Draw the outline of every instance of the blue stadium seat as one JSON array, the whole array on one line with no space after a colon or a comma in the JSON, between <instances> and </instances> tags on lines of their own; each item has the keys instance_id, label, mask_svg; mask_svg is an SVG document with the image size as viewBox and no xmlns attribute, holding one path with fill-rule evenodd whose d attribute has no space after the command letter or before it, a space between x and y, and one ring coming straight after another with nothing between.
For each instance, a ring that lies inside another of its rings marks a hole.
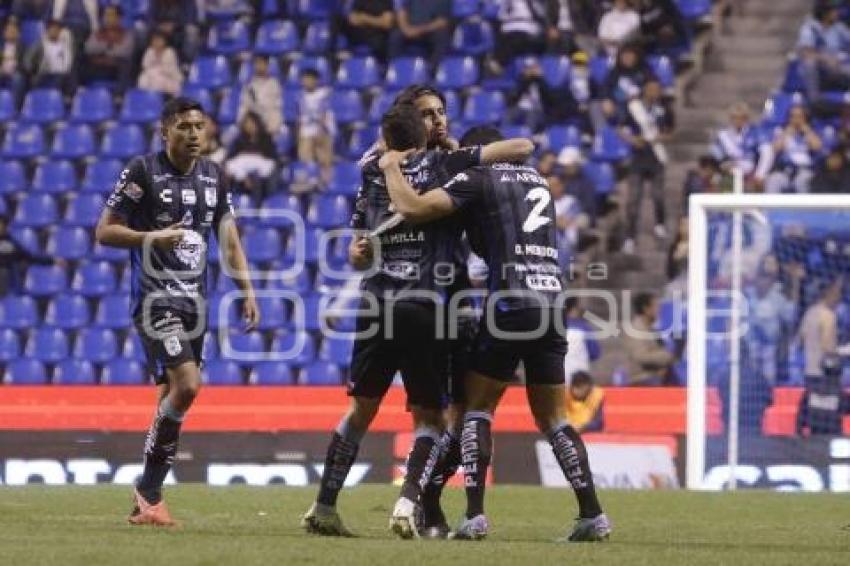
<instances>
[{"instance_id":1,"label":"blue stadium seat","mask_svg":"<svg viewBox=\"0 0 850 566\"><path fill-rule=\"evenodd\" d=\"M309 224L326 228L332 228L347 225L351 215L351 204L348 198L341 195L322 194L316 196L308 211L307 220Z\"/></svg>"},{"instance_id":2,"label":"blue stadium seat","mask_svg":"<svg viewBox=\"0 0 850 566\"><path fill-rule=\"evenodd\" d=\"M51 148L51 157L61 159L79 159L89 157L95 154L96 150L95 139L94 135L90 127L86 124L68 124L59 127L54 135L53 142Z\"/></svg>"},{"instance_id":3,"label":"blue stadium seat","mask_svg":"<svg viewBox=\"0 0 850 566\"><path fill-rule=\"evenodd\" d=\"M306 30L302 50L304 53L318 55L326 53L331 49L330 40L330 29L327 21L316 21L309 24Z\"/></svg>"},{"instance_id":4,"label":"blue stadium seat","mask_svg":"<svg viewBox=\"0 0 850 566\"><path fill-rule=\"evenodd\" d=\"M44 34L44 22L36 19L25 19L20 22L20 30L21 40L24 46L28 47L39 40Z\"/></svg>"},{"instance_id":5,"label":"blue stadium seat","mask_svg":"<svg viewBox=\"0 0 850 566\"><path fill-rule=\"evenodd\" d=\"M263 224L268 226L283 227L291 226L292 222L284 218L276 218L272 215L278 211L288 211L303 218L304 214L304 210L300 199L297 195L289 194L277 194L266 198L261 205L261 216Z\"/></svg>"},{"instance_id":6,"label":"blue stadium seat","mask_svg":"<svg viewBox=\"0 0 850 566\"><path fill-rule=\"evenodd\" d=\"M469 56L452 56L445 59L439 63L435 76L436 86L441 89L456 89L469 87L477 83L479 78L479 71L475 59Z\"/></svg>"},{"instance_id":7,"label":"blue stadium seat","mask_svg":"<svg viewBox=\"0 0 850 566\"><path fill-rule=\"evenodd\" d=\"M59 385L95 385L97 381L93 364L89 360L73 359L61 361L55 368L53 374L53 383Z\"/></svg>"},{"instance_id":8,"label":"blue stadium seat","mask_svg":"<svg viewBox=\"0 0 850 566\"><path fill-rule=\"evenodd\" d=\"M38 254L43 253L43 246L38 231L33 228L13 225L10 229L10 234L23 248L31 253Z\"/></svg>"},{"instance_id":9,"label":"blue stadium seat","mask_svg":"<svg viewBox=\"0 0 850 566\"><path fill-rule=\"evenodd\" d=\"M328 20L334 12L335 6L335 0L294 0L294 13L299 19L316 20Z\"/></svg>"},{"instance_id":10,"label":"blue stadium seat","mask_svg":"<svg viewBox=\"0 0 850 566\"><path fill-rule=\"evenodd\" d=\"M114 158L127 160L139 154L146 152L147 145L147 141L142 130L139 125L133 124L117 124L107 128L104 134L101 146L101 157L108 158Z\"/></svg>"},{"instance_id":11,"label":"blue stadium seat","mask_svg":"<svg viewBox=\"0 0 850 566\"><path fill-rule=\"evenodd\" d=\"M244 235L243 241L246 255L249 261L256 262L264 262L271 261L280 257L282 252L282 244L279 232L273 228L259 228Z\"/></svg>"},{"instance_id":12,"label":"blue stadium seat","mask_svg":"<svg viewBox=\"0 0 850 566\"><path fill-rule=\"evenodd\" d=\"M216 332L208 332L205 336L202 348L202 356L205 361L211 360L219 358L218 333Z\"/></svg>"},{"instance_id":13,"label":"blue stadium seat","mask_svg":"<svg viewBox=\"0 0 850 566\"><path fill-rule=\"evenodd\" d=\"M504 96L501 92L495 91L479 91L469 96L466 102L462 119L470 125L491 124L499 123L504 115L505 111L505 101Z\"/></svg>"},{"instance_id":14,"label":"blue stadium seat","mask_svg":"<svg viewBox=\"0 0 850 566\"><path fill-rule=\"evenodd\" d=\"M45 316L44 325L54 327L66 330L76 330L88 325L90 318L89 308L87 300L83 297L73 294L63 293L52 298L48 305Z\"/></svg>"},{"instance_id":15,"label":"blue stadium seat","mask_svg":"<svg viewBox=\"0 0 850 566\"><path fill-rule=\"evenodd\" d=\"M298 366L303 366L312 362L316 358L315 345L313 339L308 332L302 331L279 331L273 336L270 351L280 353L287 353L291 359L287 360L288 363Z\"/></svg>"},{"instance_id":16,"label":"blue stadium seat","mask_svg":"<svg viewBox=\"0 0 850 566\"><path fill-rule=\"evenodd\" d=\"M17 161L0 161L0 194L6 194L13 193L25 190L27 186L27 181L23 165Z\"/></svg>"},{"instance_id":17,"label":"blue stadium seat","mask_svg":"<svg viewBox=\"0 0 850 566\"><path fill-rule=\"evenodd\" d=\"M93 193L84 193L70 196L63 219L63 224L67 226L77 226L89 228L93 228L97 223L104 207L104 199L102 195Z\"/></svg>"},{"instance_id":18,"label":"blue stadium seat","mask_svg":"<svg viewBox=\"0 0 850 566\"><path fill-rule=\"evenodd\" d=\"M118 358L111 361L104 366L101 381L103 384L116 385L140 385L145 383L146 379L145 371L143 366L139 361Z\"/></svg>"},{"instance_id":19,"label":"blue stadium seat","mask_svg":"<svg viewBox=\"0 0 850 566\"><path fill-rule=\"evenodd\" d=\"M296 382L290 368L286 363L280 362L260 362L255 364L248 381L252 384L266 386L271 385L292 385Z\"/></svg>"},{"instance_id":20,"label":"blue stadium seat","mask_svg":"<svg viewBox=\"0 0 850 566\"><path fill-rule=\"evenodd\" d=\"M596 134L593 145L593 159L600 161L618 162L627 158L630 156L630 148L620 135L616 128L612 126L605 126Z\"/></svg>"},{"instance_id":21,"label":"blue stadium seat","mask_svg":"<svg viewBox=\"0 0 850 566\"><path fill-rule=\"evenodd\" d=\"M392 105L398 93L397 91L384 91L372 99L368 114L368 120L370 124L375 125L380 124L382 117Z\"/></svg>"},{"instance_id":22,"label":"blue stadium seat","mask_svg":"<svg viewBox=\"0 0 850 566\"><path fill-rule=\"evenodd\" d=\"M12 92L6 89L0 89L0 122L9 122L14 120L17 114L15 98Z\"/></svg>"},{"instance_id":23,"label":"blue stadium seat","mask_svg":"<svg viewBox=\"0 0 850 566\"><path fill-rule=\"evenodd\" d=\"M199 56L191 66L187 82L187 86L215 89L229 85L232 81L230 66L226 58L221 55L216 56Z\"/></svg>"},{"instance_id":24,"label":"blue stadium seat","mask_svg":"<svg viewBox=\"0 0 850 566\"><path fill-rule=\"evenodd\" d=\"M205 11L207 17L213 21L231 21L251 14L251 9L248 5L248 0L230 0L226 2L209 3Z\"/></svg>"},{"instance_id":25,"label":"blue stadium seat","mask_svg":"<svg viewBox=\"0 0 850 566\"><path fill-rule=\"evenodd\" d=\"M117 357L119 351L117 338L115 334L112 330L101 328L88 328L80 331L77 337L74 349L74 357L78 359L85 359L95 363L103 364L108 362Z\"/></svg>"},{"instance_id":26,"label":"blue stadium seat","mask_svg":"<svg viewBox=\"0 0 850 566\"><path fill-rule=\"evenodd\" d=\"M309 331L317 331L321 329L320 314L322 302L322 296L314 293L302 297L303 319L303 325L299 319L299 313L297 308L293 310L292 319L296 328L303 328Z\"/></svg>"},{"instance_id":27,"label":"blue stadium seat","mask_svg":"<svg viewBox=\"0 0 850 566\"><path fill-rule=\"evenodd\" d=\"M337 365L329 362L317 361L303 368L300 382L305 385L314 385L318 386L331 385L340 385L342 381L341 373Z\"/></svg>"},{"instance_id":28,"label":"blue stadium seat","mask_svg":"<svg viewBox=\"0 0 850 566\"><path fill-rule=\"evenodd\" d=\"M331 74L330 65L327 59L321 56L312 56L308 57L303 57L292 62L287 73L285 86L289 88L296 88L300 87L300 74L302 70L308 68L316 70L319 75L319 83L323 85L329 84Z\"/></svg>"},{"instance_id":29,"label":"blue stadium seat","mask_svg":"<svg viewBox=\"0 0 850 566\"><path fill-rule=\"evenodd\" d=\"M346 152L348 158L354 160L359 160L363 155L378 139L380 134L378 125L371 125L363 128L358 128L353 131L350 138Z\"/></svg>"},{"instance_id":30,"label":"blue stadium seat","mask_svg":"<svg viewBox=\"0 0 850 566\"><path fill-rule=\"evenodd\" d=\"M279 155L284 158L290 155L294 146L293 136L288 126L284 124L278 132L274 134L274 138L276 149Z\"/></svg>"},{"instance_id":31,"label":"blue stadium seat","mask_svg":"<svg viewBox=\"0 0 850 566\"><path fill-rule=\"evenodd\" d=\"M146 360L144 349L140 338L135 330L131 330L125 339L121 351L121 358L143 362L147 361Z\"/></svg>"},{"instance_id":32,"label":"blue stadium seat","mask_svg":"<svg viewBox=\"0 0 850 566\"><path fill-rule=\"evenodd\" d=\"M558 153L566 146L580 148L582 143L582 134L578 127L570 125L566 126L561 125L559 126L551 126L545 130L545 144L546 148L554 152Z\"/></svg>"},{"instance_id":33,"label":"blue stadium seat","mask_svg":"<svg viewBox=\"0 0 850 566\"><path fill-rule=\"evenodd\" d=\"M778 93L771 97L765 102L763 118L766 125L771 127L784 125L788 118L791 108L795 105L803 102L802 97L796 94Z\"/></svg>"},{"instance_id":34,"label":"blue stadium seat","mask_svg":"<svg viewBox=\"0 0 850 566\"><path fill-rule=\"evenodd\" d=\"M223 89L222 96L216 116L219 123L223 126L234 124L237 119L241 97L241 88L237 87Z\"/></svg>"},{"instance_id":35,"label":"blue stadium seat","mask_svg":"<svg viewBox=\"0 0 850 566\"><path fill-rule=\"evenodd\" d=\"M388 67L386 75L385 88L389 90L400 90L413 84L426 83L430 81L430 76L427 63L422 57L400 57L390 61Z\"/></svg>"},{"instance_id":36,"label":"blue stadium seat","mask_svg":"<svg viewBox=\"0 0 850 566\"><path fill-rule=\"evenodd\" d=\"M60 120L65 117L65 110L61 92L56 89L39 89L30 90L25 97L21 111L21 117L22 121L31 123L46 124Z\"/></svg>"},{"instance_id":37,"label":"blue stadium seat","mask_svg":"<svg viewBox=\"0 0 850 566\"><path fill-rule=\"evenodd\" d=\"M547 55L540 59L540 64L544 80L552 87L558 87L563 85L569 81L571 70L571 64L569 59L564 56Z\"/></svg>"},{"instance_id":38,"label":"blue stadium seat","mask_svg":"<svg viewBox=\"0 0 850 566\"><path fill-rule=\"evenodd\" d=\"M97 124L112 119L114 115L114 111L112 95L108 89L104 87L82 87L77 92L72 102L70 116L72 122Z\"/></svg>"},{"instance_id":39,"label":"blue stadium seat","mask_svg":"<svg viewBox=\"0 0 850 566\"><path fill-rule=\"evenodd\" d=\"M249 82L254 77L254 70L253 59L248 59L241 63L237 77L237 81L241 84ZM282 75L279 62L277 58L269 58L268 63L269 74L279 80L282 80Z\"/></svg>"},{"instance_id":40,"label":"blue stadium seat","mask_svg":"<svg viewBox=\"0 0 850 566\"><path fill-rule=\"evenodd\" d=\"M19 226L38 228L46 227L57 222L58 218L58 209L56 201L52 195L40 193L42 194L28 194L20 201L14 217L14 223Z\"/></svg>"},{"instance_id":41,"label":"blue stadium seat","mask_svg":"<svg viewBox=\"0 0 850 566\"><path fill-rule=\"evenodd\" d=\"M262 316L259 326L259 330L275 330L287 327L289 322L286 301L280 298L268 297L258 297L257 300Z\"/></svg>"},{"instance_id":42,"label":"blue stadium seat","mask_svg":"<svg viewBox=\"0 0 850 566\"><path fill-rule=\"evenodd\" d=\"M129 123L151 123L155 122L159 119L163 104L164 95L160 92L133 88L126 91L119 118L122 122Z\"/></svg>"},{"instance_id":43,"label":"blue stadium seat","mask_svg":"<svg viewBox=\"0 0 850 566\"><path fill-rule=\"evenodd\" d=\"M92 248L91 259L97 261L106 261L123 265L127 263L129 259L129 249L118 248L109 246L104 246L96 242Z\"/></svg>"},{"instance_id":44,"label":"blue stadium seat","mask_svg":"<svg viewBox=\"0 0 850 566\"><path fill-rule=\"evenodd\" d=\"M320 179L320 169L318 164L314 162L308 162L294 161L283 174L286 183L303 186L318 186Z\"/></svg>"},{"instance_id":45,"label":"blue stadium seat","mask_svg":"<svg viewBox=\"0 0 850 566\"><path fill-rule=\"evenodd\" d=\"M47 373L44 364L37 360L31 359L19 359L12 362L6 366L5 379L6 383L12 385L43 385L47 383Z\"/></svg>"},{"instance_id":46,"label":"blue stadium seat","mask_svg":"<svg viewBox=\"0 0 850 566\"><path fill-rule=\"evenodd\" d=\"M222 360L214 360L204 365L202 371L203 381L210 385L235 386L244 384L241 368L234 362Z\"/></svg>"},{"instance_id":47,"label":"blue stadium seat","mask_svg":"<svg viewBox=\"0 0 850 566\"><path fill-rule=\"evenodd\" d=\"M94 325L101 328L106 328L116 330L128 328L132 323L130 315L130 300L129 295L122 293L105 296L100 300L97 307L94 321Z\"/></svg>"},{"instance_id":48,"label":"blue stadium seat","mask_svg":"<svg viewBox=\"0 0 850 566\"><path fill-rule=\"evenodd\" d=\"M707 16L711 13L712 7L712 0L676 0L676 3L683 17L687 20L697 20Z\"/></svg>"},{"instance_id":49,"label":"blue stadium seat","mask_svg":"<svg viewBox=\"0 0 850 566\"><path fill-rule=\"evenodd\" d=\"M332 94L331 105L335 118L338 123L343 125L362 120L364 116L364 108L359 90L348 89L346 90L337 90Z\"/></svg>"},{"instance_id":50,"label":"blue stadium seat","mask_svg":"<svg viewBox=\"0 0 850 566\"><path fill-rule=\"evenodd\" d=\"M211 330L216 330L221 326L229 327L239 323L235 308L235 303L230 300L225 311L222 299L223 295L218 292L209 299L208 304L209 308L208 315L208 324Z\"/></svg>"},{"instance_id":51,"label":"blue stadium seat","mask_svg":"<svg viewBox=\"0 0 850 566\"><path fill-rule=\"evenodd\" d=\"M784 92L789 93L802 92L806 90L805 80L802 73L801 64L800 60L795 58L789 61L786 70L782 88Z\"/></svg>"},{"instance_id":52,"label":"blue stadium seat","mask_svg":"<svg viewBox=\"0 0 850 566\"><path fill-rule=\"evenodd\" d=\"M481 9L481 0L453 0L452 5L452 14L455 19L461 20L478 14Z\"/></svg>"},{"instance_id":53,"label":"blue stadium seat","mask_svg":"<svg viewBox=\"0 0 850 566\"><path fill-rule=\"evenodd\" d=\"M585 173L593 185L598 194L606 195L614 191L616 187L616 175L612 166L610 163L590 161L584 167Z\"/></svg>"},{"instance_id":54,"label":"blue stadium seat","mask_svg":"<svg viewBox=\"0 0 850 566\"><path fill-rule=\"evenodd\" d=\"M55 161L47 161L39 165L35 171L32 183L32 189L35 191L58 194L61 194L76 190L78 183L76 171L72 163L66 160L59 160Z\"/></svg>"},{"instance_id":55,"label":"blue stadium seat","mask_svg":"<svg viewBox=\"0 0 850 566\"><path fill-rule=\"evenodd\" d=\"M60 226L53 231L50 235L47 242L46 251L48 255L65 260L74 261L82 259L88 255L91 245L91 238L87 229L79 227Z\"/></svg>"},{"instance_id":56,"label":"blue stadium seat","mask_svg":"<svg viewBox=\"0 0 850 566\"><path fill-rule=\"evenodd\" d=\"M333 170L333 175L328 188L328 193L350 196L355 195L361 183L361 174L359 166L356 162L343 160L335 163Z\"/></svg>"},{"instance_id":57,"label":"blue stadium seat","mask_svg":"<svg viewBox=\"0 0 850 566\"><path fill-rule=\"evenodd\" d=\"M351 361L351 356L353 348L353 338L339 338L325 337L319 350L319 359L325 361L331 362L340 365L348 365Z\"/></svg>"},{"instance_id":58,"label":"blue stadium seat","mask_svg":"<svg viewBox=\"0 0 850 566\"><path fill-rule=\"evenodd\" d=\"M309 270L302 269L295 275L278 277L268 280L266 284L266 289L271 290L289 290L297 292L300 294L307 294L313 289L313 282ZM279 270L284 266L281 264L278 268Z\"/></svg>"},{"instance_id":59,"label":"blue stadium seat","mask_svg":"<svg viewBox=\"0 0 850 566\"><path fill-rule=\"evenodd\" d=\"M39 325L39 321L38 307L36 302L32 297L9 295L3 299L0 305L0 327L18 330L28 330Z\"/></svg>"},{"instance_id":60,"label":"blue stadium seat","mask_svg":"<svg viewBox=\"0 0 850 566\"><path fill-rule=\"evenodd\" d=\"M14 329L6 328L0 331L0 362L7 363L20 357L21 351L21 342L18 334Z\"/></svg>"},{"instance_id":61,"label":"blue stadium seat","mask_svg":"<svg viewBox=\"0 0 850 566\"><path fill-rule=\"evenodd\" d=\"M69 350L68 339L65 331L57 328L42 327L34 330L30 337L25 349L25 355L30 358L46 363L57 363L67 358L69 354Z\"/></svg>"},{"instance_id":62,"label":"blue stadium seat","mask_svg":"<svg viewBox=\"0 0 850 566\"><path fill-rule=\"evenodd\" d=\"M99 297L113 292L116 287L116 276L114 268L109 262L92 262L81 265L78 269L72 281L72 289L77 292L87 297Z\"/></svg>"},{"instance_id":63,"label":"blue stadium seat","mask_svg":"<svg viewBox=\"0 0 850 566\"><path fill-rule=\"evenodd\" d=\"M591 81L596 86L601 88L605 83L612 68L612 63L606 55L599 55L598 56L592 57L589 62L589 73Z\"/></svg>"},{"instance_id":64,"label":"blue stadium seat","mask_svg":"<svg viewBox=\"0 0 850 566\"><path fill-rule=\"evenodd\" d=\"M382 79L380 75L380 68L374 57L368 56L362 56L358 57L353 57L345 61L341 64L336 76L336 84L338 88L346 88L361 89L374 87L379 84Z\"/></svg>"},{"instance_id":65,"label":"blue stadium seat","mask_svg":"<svg viewBox=\"0 0 850 566\"><path fill-rule=\"evenodd\" d=\"M283 15L288 8L287 3L281 0L263 0L261 6L260 14L261 14L263 18Z\"/></svg>"},{"instance_id":66,"label":"blue stadium seat","mask_svg":"<svg viewBox=\"0 0 850 566\"><path fill-rule=\"evenodd\" d=\"M184 84L180 95L193 99L200 103L206 113L211 114L215 112L215 105L212 96L207 88L199 85Z\"/></svg>"},{"instance_id":67,"label":"blue stadium seat","mask_svg":"<svg viewBox=\"0 0 850 566\"><path fill-rule=\"evenodd\" d=\"M663 55L658 56L652 56L648 58L648 63L655 76L656 76L664 89L669 91L675 87L676 73L674 65L669 56Z\"/></svg>"},{"instance_id":68,"label":"blue stadium seat","mask_svg":"<svg viewBox=\"0 0 850 566\"><path fill-rule=\"evenodd\" d=\"M238 53L250 51L251 47L251 41L248 28L245 23L239 20L217 22L208 32L207 48L213 53L220 55L234 55Z\"/></svg>"},{"instance_id":69,"label":"blue stadium seat","mask_svg":"<svg viewBox=\"0 0 850 566\"><path fill-rule=\"evenodd\" d=\"M446 114L447 118L450 122L459 121L461 116L462 106L460 97L456 91L452 90L445 90L443 93L446 100Z\"/></svg>"},{"instance_id":70,"label":"blue stadium seat","mask_svg":"<svg viewBox=\"0 0 850 566\"><path fill-rule=\"evenodd\" d=\"M254 52L261 55L278 56L299 50L299 40L298 31L294 23L290 21L277 20L263 22L258 28L254 45Z\"/></svg>"},{"instance_id":71,"label":"blue stadium seat","mask_svg":"<svg viewBox=\"0 0 850 566\"><path fill-rule=\"evenodd\" d=\"M451 44L453 51L462 55L481 56L490 52L494 46L494 35L493 30L489 22L482 20L473 20L463 22L455 28Z\"/></svg>"},{"instance_id":72,"label":"blue stadium seat","mask_svg":"<svg viewBox=\"0 0 850 566\"><path fill-rule=\"evenodd\" d=\"M45 152L45 143L44 134L41 127L36 124L29 124L13 123L8 125L5 136L2 151L3 158L20 159L28 159L42 156Z\"/></svg>"},{"instance_id":73,"label":"blue stadium seat","mask_svg":"<svg viewBox=\"0 0 850 566\"><path fill-rule=\"evenodd\" d=\"M85 192L106 193L110 193L116 184L123 169L123 163L116 159L100 159L88 165L81 186L81 190Z\"/></svg>"},{"instance_id":74,"label":"blue stadium seat","mask_svg":"<svg viewBox=\"0 0 850 566\"><path fill-rule=\"evenodd\" d=\"M242 364L246 362L240 358L266 353L268 351L266 347L264 338L262 333L256 331L245 334L239 329L233 329L228 334L228 339L230 351L228 352L226 348L227 344L224 342L220 343L219 359L232 360Z\"/></svg>"}]
</instances>

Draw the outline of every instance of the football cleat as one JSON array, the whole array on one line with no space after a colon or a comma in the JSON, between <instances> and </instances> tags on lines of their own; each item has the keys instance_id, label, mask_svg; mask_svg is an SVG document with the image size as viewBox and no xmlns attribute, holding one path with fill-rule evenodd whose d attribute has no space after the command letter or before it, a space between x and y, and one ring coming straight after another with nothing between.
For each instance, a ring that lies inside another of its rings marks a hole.
<instances>
[{"instance_id":1,"label":"football cleat","mask_svg":"<svg viewBox=\"0 0 850 566\"><path fill-rule=\"evenodd\" d=\"M421 506L417 506L416 526L421 538L434 539L448 539L451 531L446 521L445 516L438 502L430 511L426 513L424 508L426 504L423 502Z\"/></svg>"},{"instance_id":2,"label":"football cleat","mask_svg":"<svg viewBox=\"0 0 850 566\"><path fill-rule=\"evenodd\" d=\"M320 505L314 502L313 504L301 520L301 525L308 533L326 536L352 537L354 536L344 525L339 515L335 509Z\"/></svg>"},{"instance_id":3,"label":"football cleat","mask_svg":"<svg viewBox=\"0 0 850 566\"><path fill-rule=\"evenodd\" d=\"M568 542L601 542L607 540L612 530L612 524L604 513L592 518L578 518L571 533L568 538Z\"/></svg>"},{"instance_id":4,"label":"football cleat","mask_svg":"<svg viewBox=\"0 0 850 566\"><path fill-rule=\"evenodd\" d=\"M450 528L446 522L431 525L418 527L417 528L421 538L438 540L439 539L446 539L450 538L451 534Z\"/></svg>"},{"instance_id":5,"label":"football cleat","mask_svg":"<svg viewBox=\"0 0 850 566\"><path fill-rule=\"evenodd\" d=\"M399 537L403 539L419 538L419 535L416 524L416 520L417 508L416 503L402 496L396 503L391 517L389 521L389 529Z\"/></svg>"},{"instance_id":6,"label":"football cleat","mask_svg":"<svg viewBox=\"0 0 850 566\"><path fill-rule=\"evenodd\" d=\"M489 525L485 515L481 514L471 518L464 518L460 526L454 534L452 538L458 540L483 540L488 535Z\"/></svg>"},{"instance_id":7,"label":"football cleat","mask_svg":"<svg viewBox=\"0 0 850 566\"><path fill-rule=\"evenodd\" d=\"M128 522L133 525L149 525L156 526L171 527L176 525L164 501L161 501L155 504L150 504L138 491L134 491L133 502L134 506L128 518Z\"/></svg>"}]
</instances>

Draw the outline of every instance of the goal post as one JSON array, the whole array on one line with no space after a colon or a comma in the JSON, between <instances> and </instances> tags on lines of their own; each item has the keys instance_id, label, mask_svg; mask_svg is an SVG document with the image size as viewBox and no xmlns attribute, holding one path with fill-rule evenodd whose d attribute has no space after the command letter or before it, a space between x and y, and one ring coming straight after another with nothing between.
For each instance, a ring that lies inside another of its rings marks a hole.
<instances>
[{"instance_id":1,"label":"goal post","mask_svg":"<svg viewBox=\"0 0 850 566\"><path fill-rule=\"evenodd\" d=\"M687 418L686 485L688 489L735 489L739 472L753 470L751 451L770 449L763 439L774 433L767 429L758 441L742 437L738 427L742 399L748 392L742 381L740 348L750 340L747 295L754 279L761 276L762 260L759 254L777 256L774 245L787 234L794 234L793 245L799 242L800 250L792 250L806 262L808 250L821 248L834 237L841 247L833 256L825 252L822 264L837 277L846 273L850 260L850 194L832 195L800 194L701 194L691 196L689 203L689 240L687 312ZM727 419L717 416L716 394L711 398L711 379L716 378L714 368L724 366L724 382ZM803 309L812 301L809 284L798 301L799 306L794 315L795 324L799 322ZM719 457L722 461L722 470L707 484L706 477L709 463L716 465ZM796 381L771 383L771 387L783 385L801 386L799 375ZM713 462L706 461L710 436L713 449ZM758 371L773 374L759 376L775 379L775 373L759 367ZM717 323L717 305L721 305L721 325ZM792 464L794 450L788 450L787 457ZM726 450L717 450L723 441ZM709 340L715 347L709 352ZM737 469L746 460L746 466Z\"/></svg>"}]
</instances>

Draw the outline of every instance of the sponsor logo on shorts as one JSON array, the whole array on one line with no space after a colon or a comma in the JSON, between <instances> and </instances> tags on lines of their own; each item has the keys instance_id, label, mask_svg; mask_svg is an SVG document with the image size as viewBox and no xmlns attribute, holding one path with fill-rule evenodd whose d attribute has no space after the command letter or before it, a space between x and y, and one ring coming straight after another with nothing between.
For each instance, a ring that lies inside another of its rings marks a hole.
<instances>
[{"instance_id":1,"label":"sponsor logo on shorts","mask_svg":"<svg viewBox=\"0 0 850 566\"><path fill-rule=\"evenodd\" d=\"M174 357L178 355L182 352L182 346L179 337L175 335L164 338L163 342L166 351L169 356Z\"/></svg>"}]
</instances>

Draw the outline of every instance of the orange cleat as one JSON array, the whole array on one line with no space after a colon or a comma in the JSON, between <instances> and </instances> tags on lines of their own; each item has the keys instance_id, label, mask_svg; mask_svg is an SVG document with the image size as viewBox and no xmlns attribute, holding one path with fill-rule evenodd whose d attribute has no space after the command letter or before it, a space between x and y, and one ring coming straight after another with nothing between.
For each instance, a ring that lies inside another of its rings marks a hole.
<instances>
[{"instance_id":1,"label":"orange cleat","mask_svg":"<svg viewBox=\"0 0 850 566\"><path fill-rule=\"evenodd\" d=\"M128 519L128 522L133 525L148 525L166 527L176 526L176 522L172 518L168 509L164 501L152 505L145 500L135 489L133 499L134 506Z\"/></svg>"}]
</instances>

